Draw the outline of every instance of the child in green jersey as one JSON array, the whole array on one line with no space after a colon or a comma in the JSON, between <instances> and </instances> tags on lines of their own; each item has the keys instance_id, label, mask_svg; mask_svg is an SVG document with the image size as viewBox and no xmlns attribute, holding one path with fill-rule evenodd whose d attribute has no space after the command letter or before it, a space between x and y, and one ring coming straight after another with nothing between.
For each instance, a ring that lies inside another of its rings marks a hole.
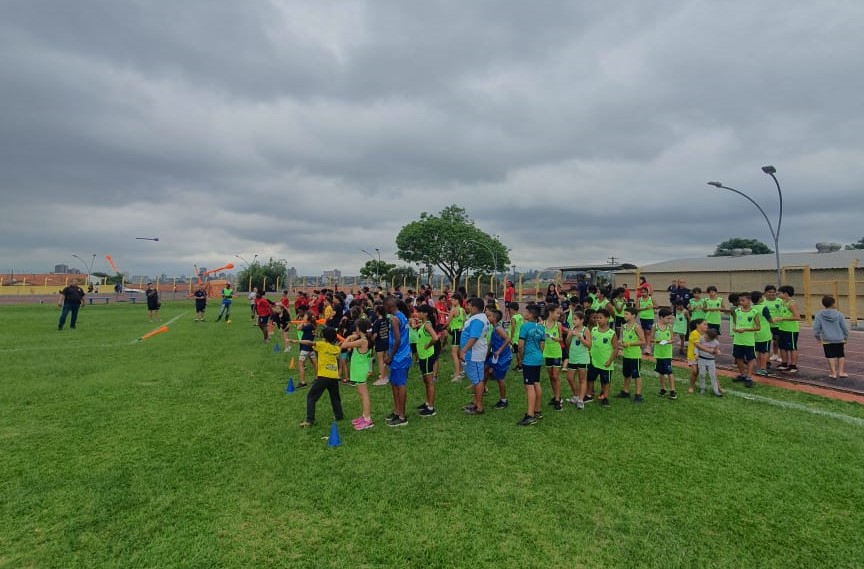
<instances>
[{"instance_id":1,"label":"child in green jersey","mask_svg":"<svg viewBox=\"0 0 864 569\"><path fill-rule=\"evenodd\" d=\"M767 368L769 360L770 349L772 338L772 332L770 328L771 315L769 309L764 303L763 294L758 291L752 291L750 295L752 304L756 310L759 319L760 329L755 334L756 369L755 374L761 376L768 376Z\"/></svg>"},{"instance_id":2,"label":"child in green jersey","mask_svg":"<svg viewBox=\"0 0 864 569\"><path fill-rule=\"evenodd\" d=\"M640 295L637 299L636 305L638 309L638 317L644 334L647 338L648 345L645 346L645 354L650 356L650 347L647 346L651 344L650 332L653 327L655 315L655 304L648 287L643 287L638 290Z\"/></svg>"},{"instance_id":3,"label":"child in green jersey","mask_svg":"<svg viewBox=\"0 0 864 569\"><path fill-rule=\"evenodd\" d=\"M777 367L778 371L784 371L790 373L797 373L798 347L798 338L800 327L800 314L794 298L794 288L787 284L778 288L779 297L782 301L779 316L773 320L779 324L779 346L782 363Z\"/></svg>"},{"instance_id":4,"label":"child in green jersey","mask_svg":"<svg viewBox=\"0 0 864 569\"><path fill-rule=\"evenodd\" d=\"M764 287L764 299L763 303L767 306L771 314L772 348L768 366L770 366L770 362L781 362L782 360L779 354L779 323L774 321L775 318L779 318L783 301L777 295L777 288L774 284L769 284Z\"/></svg>"},{"instance_id":5,"label":"child in green jersey","mask_svg":"<svg viewBox=\"0 0 864 569\"><path fill-rule=\"evenodd\" d=\"M572 313L572 323L566 334L565 341L568 348L568 359L567 380L574 395L569 401L576 405L579 410L584 409L584 400L587 390L587 373L590 362L590 351L591 341L588 328L584 326L585 316L580 310ZM575 381L578 373L578 387Z\"/></svg>"},{"instance_id":6,"label":"child in green jersey","mask_svg":"<svg viewBox=\"0 0 864 569\"><path fill-rule=\"evenodd\" d=\"M512 301L507 306L507 314L511 324L510 331L510 337L512 341L512 353L515 355L516 363L515 371L521 371L522 367L521 356L518 349L518 340L521 327L524 322L524 318L520 311L520 307L518 302Z\"/></svg>"},{"instance_id":7,"label":"child in green jersey","mask_svg":"<svg viewBox=\"0 0 864 569\"><path fill-rule=\"evenodd\" d=\"M430 417L436 415L435 402L435 387L434 376L437 357L435 353L435 345L439 339L432 321L434 309L427 304L422 304L416 308L417 319L410 325L416 330L417 344L417 353L421 375L425 385L426 398L424 403L417 407L420 417Z\"/></svg>"},{"instance_id":8,"label":"child in green jersey","mask_svg":"<svg viewBox=\"0 0 864 569\"><path fill-rule=\"evenodd\" d=\"M757 312L753 307L750 295L742 292L738 300L739 307L735 313L735 323L733 345L733 355L739 374L734 381L743 381L746 387L752 387L753 383L752 377L755 363L755 335L760 329L760 322Z\"/></svg>"},{"instance_id":9,"label":"child in green jersey","mask_svg":"<svg viewBox=\"0 0 864 569\"><path fill-rule=\"evenodd\" d=\"M614 363L619 351L618 339L613 328L609 326L610 314L604 308L595 313L597 326L591 330L591 346L589 351L591 359L587 375L587 382L591 383L599 379L601 384L600 406L609 407L608 395Z\"/></svg>"},{"instance_id":10,"label":"child in green jersey","mask_svg":"<svg viewBox=\"0 0 864 569\"><path fill-rule=\"evenodd\" d=\"M451 347L451 355L454 371L452 381L457 382L461 380L464 376L461 365L461 361L459 357L459 352L462 328L465 320L465 311L461 304L462 298L460 294L456 293L451 299L451 309L447 320Z\"/></svg>"},{"instance_id":11,"label":"child in green jersey","mask_svg":"<svg viewBox=\"0 0 864 569\"><path fill-rule=\"evenodd\" d=\"M679 355L685 356L686 354L690 316L682 301L678 300L675 304L674 322L672 328L673 333L678 336L679 346Z\"/></svg>"},{"instance_id":12,"label":"child in green jersey","mask_svg":"<svg viewBox=\"0 0 864 569\"><path fill-rule=\"evenodd\" d=\"M623 386L617 397L629 399L631 379L635 381L636 392L633 402L638 403L644 402L641 391L642 382L640 371L641 364L642 348L645 344L645 333L637 320L638 316L638 310L632 307L627 307L624 312L625 322L621 330L620 345L623 357L622 374L624 379Z\"/></svg>"},{"instance_id":13,"label":"child in green jersey","mask_svg":"<svg viewBox=\"0 0 864 569\"><path fill-rule=\"evenodd\" d=\"M355 430L365 430L374 426L371 416L370 401L367 384L368 373L371 368L373 351L370 335L371 322L363 317L356 322L355 331L341 343L340 350L352 350L350 361L349 379L352 385L356 386L361 405L361 416L352 421Z\"/></svg>"},{"instance_id":14,"label":"child in green jersey","mask_svg":"<svg viewBox=\"0 0 864 569\"><path fill-rule=\"evenodd\" d=\"M562 344L564 340L564 328L560 322L561 308L556 304L552 303L547 305L548 318L542 324L545 329L546 336L543 355L553 394L550 403L556 411L562 410L561 396L560 375L563 353Z\"/></svg>"},{"instance_id":15,"label":"child in green jersey","mask_svg":"<svg viewBox=\"0 0 864 569\"><path fill-rule=\"evenodd\" d=\"M660 386L659 396L663 397L667 395L666 387L668 382L670 399L677 399L677 395L672 367L673 335L674 331L672 322L673 318L672 311L664 307L658 311L658 320L655 324L652 333L654 345L655 369L659 376Z\"/></svg>"},{"instance_id":16,"label":"child in green jersey","mask_svg":"<svg viewBox=\"0 0 864 569\"><path fill-rule=\"evenodd\" d=\"M707 322L704 302L705 298L702 298L702 291L700 287L694 287L691 292L692 296L687 307L691 317L691 322L701 318Z\"/></svg>"},{"instance_id":17,"label":"child in green jersey","mask_svg":"<svg viewBox=\"0 0 864 569\"><path fill-rule=\"evenodd\" d=\"M711 284L706 290L708 297L703 299L703 304L705 315L705 320L707 321L709 328L714 329L720 336L721 330L722 313L724 312L724 305L722 297L719 297L717 287Z\"/></svg>"}]
</instances>

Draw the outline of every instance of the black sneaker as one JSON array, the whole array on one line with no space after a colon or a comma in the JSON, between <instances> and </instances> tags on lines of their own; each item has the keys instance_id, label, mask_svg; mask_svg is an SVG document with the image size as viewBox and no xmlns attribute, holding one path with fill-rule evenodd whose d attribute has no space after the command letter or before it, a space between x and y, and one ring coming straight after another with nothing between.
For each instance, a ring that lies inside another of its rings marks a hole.
<instances>
[{"instance_id":1,"label":"black sneaker","mask_svg":"<svg viewBox=\"0 0 864 569\"><path fill-rule=\"evenodd\" d=\"M671 400L674 400L678 398L677 393L674 389L669 392L669 396Z\"/></svg>"},{"instance_id":2,"label":"black sneaker","mask_svg":"<svg viewBox=\"0 0 864 569\"><path fill-rule=\"evenodd\" d=\"M562 411L563 407L561 400L555 400L553 407L555 411Z\"/></svg>"},{"instance_id":3,"label":"black sneaker","mask_svg":"<svg viewBox=\"0 0 864 569\"><path fill-rule=\"evenodd\" d=\"M604 398L606 397L600 399L600 406L603 407L608 407L610 404L608 398Z\"/></svg>"},{"instance_id":4,"label":"black sneaker","mask_svg":"<svg viewBox=\"0 0 864 569\"><path fill-rule=\"evenodd\" d=\"M753 386L753 380L748 378L744 383L744 387L747 388L752 388Z\"/></svg>"},{"instance_id":5,"label":"black sneaker","mask_svg":"<svg viewBox=\"0 0 864 569\"><path fill-rule=\"evenodd\" d=\"M430 417L435 416L438 412L434 409L436 408L431 408L427 406L423 406L425 407L419 411L419 415L422 417Z\"/></svg>"},{"instance_id":6,"label":"black sneaker","mask_svg":"<svg viewBox=\"0 0 864 569\"><path fill-rule=\"evenodd\" d=\"M508 407L509 405L509 401L505 400L500 400L495 404L494 408L499 409L504 409Z\"/></svg>"},{"instance_id":7,"label":"black sneaker","mask_svg":"<svg viewBox=\"0 0 864 569\"><path fill-rule=\"evenodd\" d=\"M428 408L427 404L425 402L422 404L417 406L416 409L419 411L421 411Z\"/></svg>"},{"instance_id":8,"label":"black sneaker","mask_svg":"<svg viewBox=\"0 0 864 569\"><path fill-rule=\"evenodd\" d=\"M637 404L640 404L644 402L643 396L640 394L636 394L633 399L633 402Z\"/></svg>"},{"instance_id":9,"label":"black sneaker","mask_svg":"<svg viewBox=\"0 0 864 569\"><path fill-rule=\"evenodd\" d=\"M523 419L516 423L517 426L528 426L536 424L537 420L535 416L531 416L526 414Z\"/></svg>"},{"instance_id":10,"label":"black sneaker","mask_svg":"<svg viewBox=\"0 0 864 569\"><path fill-rule=\"evenodd\" d=\"M407 418L401 417L401 418L397 416L393 418L388 418L386 421L387 426L394 427L399 427L407 425L408 421Z\"/></svg>"},{"instance_id":11,"label":"black sneaker","mask_svg":"<svg viewBox=\"0 0 864 569\"><path fill-rule=\"evenodd\" d=\"M548 406L554 406L556 401L556 400L553 395L553 397L549 400Z\"/></svg>"},{"instance_id":12,"label":"black sneaker","mask_svg":"<svg viewBox=\"0 0 864 569\"><path fill-rule=\"evenodd\" d=\"M544 418L542 413L540 412L535 412L534 418L537 420L540 420Z\"/></svg>"},{"instance_id":13,"label":"black sneaker","mask_svg":"<svg viewBox=\"0 0 864 569\"><path fill-rule=\"evenodd\" d=\"M308 383L304 382L300 382L299 384L298 382L297 388L304 388L308 387Z\"/></svg>"},{"instance_id":14,"label":"black sneaker","mask_svg":"<svg viewBox=\"0 0 864 569\"><path fill-rule=\"evenodd\" d=\"M622 390L614 397L624 399L629 399L630 397L630 393L623 390Z\"/></svg>"},{"instance_id":15,"label":"black sneaker","mask_svg":"<svg viewBox=\"0 0 864 569\"><path fill-rule=\"evenodd\" d=\"M798 372L798 368L797 365L790 365L788 368L788 373L793 373L793 374Z\"/></svg>"},{"instance_id":16,"label":"black sneaker","mask_svg":"<svg viewBox=\"0 0 864 569\"><path fill-rule=\"evenodd\" d=\"M661 389L658 394L661 397L665 397L667 394L667 390L665 389Z\"/></svg>"},{"instance_id":17,"label":"black sneaker","mask_svg":"<svg viewBox=\"0 0 864 569\"><path fill-rule=\"evenodd\" d=\"M744 376L739 374L735 378L734 377L732 381L738 383L746 381L746 376Z\"/></svg>"},{"instance_id":18,"label":"black sneaker","mask_svg":"<svg viewBox=\"0 0 864 569\"><path fill-rule=\"evenodd\" d=\"M469 415L480 415L484 413L484 411L479 409L475 407L470 407L472 408L467 408L465 409L465 413Z\"/></svg>"},{"instance_id":19,"label":"black sneaker","mask_svg":"<svg viewBox=\"0 0 864 569\"><path fill-rule=\"evenodd\" d=\"M391 412L385 419L385 421L390 421L397 418L398 416L394 413L396 412Z\"/></svg>"},{"instance_id":20,"label":"black sneaker","mask_svg":"<svg viewBox=\"0 0 864 569\"><path fill-rule=\"evenodd\" d=\"M583 400L583 403L587 403L586 404L591 402L594 401L594 397L591 395L586 395Z\"/></svg>"},{"instance_id":21,"label":"black sneaker","mask_svg":"<svg viewBox=\"0 0 864 569\"><path fill-rule=\"evenodd\" d=\"M786 364L781 364L776 367L777 372L778 371L785 372L790 370L790 366Z\"/></svg>"}]
</instances>

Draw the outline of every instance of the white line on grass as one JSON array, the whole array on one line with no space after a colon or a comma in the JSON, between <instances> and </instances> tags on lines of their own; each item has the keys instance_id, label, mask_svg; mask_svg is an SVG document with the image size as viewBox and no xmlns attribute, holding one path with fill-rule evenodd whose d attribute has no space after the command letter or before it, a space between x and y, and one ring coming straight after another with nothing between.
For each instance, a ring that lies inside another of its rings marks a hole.
<instances>
[{"instance_id":1,"label":"white line on grass","mask_svg":"<svg viewBox=\"0 0 864 569\"><path fill-rule=\"evenodd\" d=\"M727 389L724 393L745 399L764 403L788 409L801 411L816 415L832 418L860 426L864 427L864 419L839 413L812 408L801 404L785 401L775 399L750 393Z\"/></svg>"},{"instance_id":2,"label":"white line on grass","mask_svg":"<svg viewBox=\"0 0 864 569\"><path fill-rule=\"evenodd\" d=\"M166 326L166 327L172 324L187 314L188 313L184 312L179 314L161 326ZM138 343L140 341L140 337L128 343L130 344L130 345Z\"/></svg>"}]
</instances>

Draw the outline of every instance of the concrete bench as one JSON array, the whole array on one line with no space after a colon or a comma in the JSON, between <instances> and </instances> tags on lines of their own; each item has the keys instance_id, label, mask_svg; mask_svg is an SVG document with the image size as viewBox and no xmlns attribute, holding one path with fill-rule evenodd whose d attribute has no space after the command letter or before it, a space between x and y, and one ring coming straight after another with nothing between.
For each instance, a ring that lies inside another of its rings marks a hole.
<instances>
[{"instance_id":1,"label":"concrete bench","mask_svg":"<svg viewBox=\"0 0 864 569\"><path fill-rule=\"evenodd\" d=\"M103 301L104 304L108 304L112 298L108 297L103 297L99 296L101 297L88 297L89 304L92 305L94 304L94 301Z\"/></svg>"}]
</instances>

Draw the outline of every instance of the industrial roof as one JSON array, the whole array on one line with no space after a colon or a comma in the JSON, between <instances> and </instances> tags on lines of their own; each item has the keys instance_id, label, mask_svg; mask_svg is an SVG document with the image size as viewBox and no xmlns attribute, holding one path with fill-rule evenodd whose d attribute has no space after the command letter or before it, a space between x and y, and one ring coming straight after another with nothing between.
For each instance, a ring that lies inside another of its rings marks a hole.
<instances>
[{"instance_id":1,"label":"industrial roof","mask_svg":"<svg viewBox=\"0 0 864 569\"><path fill-rule=\"evenodd\" d=\"M704 257L676 259L640 266L640 271L646 273L707 272L724 271L756 271L775 270L775 254L763 254L732 257ZM780 258L781 267L799 267L808 264L812 270L821 269L847 269L850 263L858 261L859 266L864 267L864 250L843 250L830 253L805 252L791 253L781 253ZM623 270L619 273L636 273L632 270Z\"/></svg>"}]
</instances>

